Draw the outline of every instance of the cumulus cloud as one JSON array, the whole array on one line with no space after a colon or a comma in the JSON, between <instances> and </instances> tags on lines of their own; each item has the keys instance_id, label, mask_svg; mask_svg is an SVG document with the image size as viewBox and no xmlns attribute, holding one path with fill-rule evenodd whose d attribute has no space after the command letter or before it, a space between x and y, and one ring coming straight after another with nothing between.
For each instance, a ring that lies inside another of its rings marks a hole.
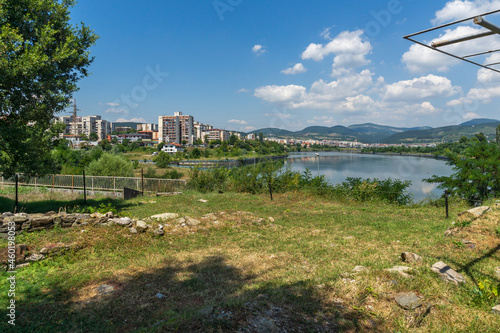
<instances>
[{"instance_id":1,"label":"cumulus cloud","mask_svg":"<svg viewBox=\"0 0 500 333\"><path fill-rule=\"evenodd\" d=\"M437 76L430 74L431 75L412 79L413 80L400 81L386 86L383 99L387 101L392 101L396 100L401 101L414 101L431 98L444 97L450 97L460 92L460 88L453 86L451 82L447 77Z\"/></svg>"},{"instance_id":2,"label":"cumulus cloud","mask_svg":"<svg viewBox=\"0 0 500 333\"><path fill-rule=\"evenodd\" d=\"M307 70L302 63L298 63L292 67L286 69L281 71L281 73L289 75L293 75L298 74L305 73Z\"/></svg>"},{"instance_id":3,"label":"cumulus cloud","mask_svg":"<svg viewBox=\"0 0 500 333\"><path fill-rule=\"evenodd\" d=\"M241 120L232 119L227 122L229 123L241 125L246 125L249 123L245 122L247 121Z\"/></svg>"},{"instance_id":4,"label":"cumulus cloud","mask_svg":"<svg viewBox=\"0 0 500 333\"><path fill-rule=\"evenodd\" d=\"M279 112L275 112L277 113L265 113L264 116L269 117L275 117L279 119L290 119L294 117L291 114Z\"/></svg>"},{"instance_id":5,"label":"cumulus cloud","mask_svg":"<svg viewBox=\"0 0 500 333\"><path fill-rule=\"evenodd\" d=\"M371 62L365 57L371 52L372 48L370 42L362 40L363 30L358 30L356 31L346 31L342 32L328 43L326 45L311 43L302 54L302 60L311 59L319 62L329 55L334 55L334 59L332 67L332 76L339 76L347 73L353 69L365 66Z\"/></svg>"},{"instance_id":6,"label":"cumulus cloud","mask_svg":"<svg viewBox=\"0 0 500 333\"><path fill-rule=\"evenodd\" d=\"M240 89L236 92L241 93L246 93L250 92L250 90L243 88Z\"/></svg>"},{"instance_id":7,"label":"cumulus cloud","mask_svg":"<svg viewBox=\"0 0 500 333\"><path fill-rule=\"evenodd\" d=\"M105 103L105 105L113 107L117 107L121 105L118 103L111 102L109 103Z\"/></svg>"},{"instance_id":8,"label":"cumulus cloud","mask_svg":"<svg viewBox=\"0 0 500 333\"><path fill-rule=\"evenodd\" d=\"M314 124L329 125L331 126L336 125L338 124L333 117L323 116L312 117L314 118L307 120L308 125L309 124Z\"/></svg>"},{"instance_id":9,"label":"cumulus cloud","mask_svg":"<svg viewBox=\"0 0 500 333\"><path fill-rule=\"evenodd\" d=\"M432 21L433 24L439 24L451 21L454 21L496 10L500 7L500 0L477 0L473 1L467 0L454 0L446 3L445 7L438 11L436 13L435 17Z\"/></svg>"},{"instance_id":10,"label":"cumulus cloud","mask_svg":"<svg viewBox=\"0 0 500 333\"><path fill-rule=\"evenodd\" d=\"M470 113L465 114L462 118L467 121L470 120L479 118L481 117L477 114L472 112L468 112Z\"/></svg>"},{"instance_id":11,"label":"cumulus cloud","mask_svg":"<svg viewBox=\"0 0 500 333\"><path fill-rule=\"evenodd\" d=\"M300 101L306 93L306 88L301 86L295 85L281 86L271 85L257 88L254 95L259 98L272 103L287 103Z\"/></svg>"},{"instance_id":12,"label":"cumulus cloud","mask_svg":"<svg viewBox=\"0 0 500 333\"><path fill-rule=\"evenodd\" d=\"M267 52L266 47L258 44L253 46L252 51L256 56L259 56Z\"/></svg>"}]
</instances>

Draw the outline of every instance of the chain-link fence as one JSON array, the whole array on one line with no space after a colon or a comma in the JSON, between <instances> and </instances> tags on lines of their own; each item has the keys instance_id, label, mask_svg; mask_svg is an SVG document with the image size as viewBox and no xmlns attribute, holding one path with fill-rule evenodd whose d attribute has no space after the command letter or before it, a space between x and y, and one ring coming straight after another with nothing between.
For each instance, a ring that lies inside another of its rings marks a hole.
<instances>
[{"instance_id":1,"label":"chain-link fence","mask_svg":"<svg viewBox=\"0 0 500 333\"><path fill-rule=\"evenodd\" d=\"M174 192L182 190L186 185L186 180L158 179L135 177L118 177L96 176L85 176L85 181L83 175L50 175L43 177L33 177L29 178L25 177L21 174L19 177L19 185L24 186L59 188L75 190L84 190L84 180L87 191L103 191L122 192L125 187L143 192L150 192L157 193ZM0 186L7 185L15 185L15 178L7 179L0 175Z\"/></svg>"}]
</instances>

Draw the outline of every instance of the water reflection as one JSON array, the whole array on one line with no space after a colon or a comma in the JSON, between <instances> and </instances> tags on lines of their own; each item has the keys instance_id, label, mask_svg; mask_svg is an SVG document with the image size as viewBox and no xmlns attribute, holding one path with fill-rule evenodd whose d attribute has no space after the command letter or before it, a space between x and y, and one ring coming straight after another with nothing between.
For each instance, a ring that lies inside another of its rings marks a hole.
<instances>
[{"instance_id":1,"label":"water reflection","mask_svg":"<svg viewBox=\"0 0 500 333\"><path fill-rule=\"evenodd\" d=\"M376 178L382 179L389 178L404 180L410 180L413 184L408 190L414 195L415 201L421 200L428 196L440 196L442 191L437 189L436 184L423 183L422 179L431 177L432 175L449 176L452 172L451 167L447 165L445 161L431 158L427 158L404 156L394 156L332 152L321 152L318 157L313 153L298 153L289 156L287 162L291 164L293 170L302 172L309 169L314 176L317 172L319 163L319 173L327 178L333 184L344 182L347 177Z\"/></svg>"}]
</instances>

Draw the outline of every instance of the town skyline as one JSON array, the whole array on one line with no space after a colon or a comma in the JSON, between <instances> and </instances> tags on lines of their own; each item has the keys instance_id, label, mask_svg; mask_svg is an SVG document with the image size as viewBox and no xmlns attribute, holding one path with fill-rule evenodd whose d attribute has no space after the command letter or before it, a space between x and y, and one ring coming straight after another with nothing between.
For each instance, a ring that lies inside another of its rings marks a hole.
<instances>
[{"instance_id":1,"label":"town skyline","mask_svg":"<svg viewBox=\"0 0 500 333\"><path fill-rule=\"evenodd\" d=\"M306 4L296 1L281 3L238 1L230 3L224 0L201 2L190 1L171 3L153 1L141 7L127 0L119 3L90 0L75 5L71 18L76 22L84 21L102 37L92 49L95 61L91 68L92 75L81 82L80 90L75 96L84 115L101 114L114 122L133 121L151 123L159 116L180 111L194 116L202 122L212 122L215 127L244 132L271 127L293 131L312 126L327 126L372 123L402 127L455 125L474 118L495 118L500 91L500 74L487 72L477 67L420 49L402 38L407 34L469 16L500 8L500 1L390 1L379 3L358 0L347 3L333 3L322 1ZM447 36L478 29L470 24L443 32ZM492 15L489 19L494 23L500 24L500 16ZM489 45L496 47L500 42L496 36ZM474 51L476 43L467 49Z\"/></svg>"}]
</instances>

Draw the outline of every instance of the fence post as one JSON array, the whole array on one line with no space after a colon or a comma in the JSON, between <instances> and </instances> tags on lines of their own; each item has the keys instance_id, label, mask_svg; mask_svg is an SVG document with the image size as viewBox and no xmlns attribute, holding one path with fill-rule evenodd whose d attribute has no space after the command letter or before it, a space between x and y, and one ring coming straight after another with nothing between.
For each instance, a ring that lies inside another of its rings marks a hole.
<instances>
[{"instance_id":1,"label":"fence post","mask_svg":"<svg viewBox=\"0 0 500 333\"><path fill-rule=\"evenodd\" d=\"M83 179L84 195L84 204L85 208L87 206L87 202L86 187L86 180L85 171L83 168Z\"/></svg>"},{"instance_id":2,"label":"fence post","mask_svg":"<svg viewBox=\"0 0 500 333\"><path fill-rule=\"evenodd\" d=\"M55 176L53 173L52 182L52 187L54 190L55 180Z\"/></svg>"},{"instance_id":3,"label":"fence post","mask_svg":"<svg viewBox=\"0 0 500 333\"><path fill-rule=\"evenodd\" d=\"M449 195L450 194L448 190L445 190L445 203L446 215L446 219L450 218L449 217L449 203L448 199Z\"/></svg>"},{"instance_id":4,"label":"fence post","mask_svg":"<svg viewBox=\"0 0 500 333\"><path fill-rule=\"evenodd\" d=\"M116 192L116 185L115 176L113 176L113 192Z\"/></svg>"},{"instance_id":5,"label":"fence post","mask_svg":"<svg viewBox=\"0 0 500 333\"><path fill-rule=\"evenodd\" d=\"M144 195L144 171L142 167L141 169L141 190L143 197Z\"/></svg>"},{"instance_id":6,"label":"fence post","mask_svg":"<svg viewBox=\"0 0 500 333\"><path fill-rule=\"evenodd\" d=\"M16 173L15 178L15 202L14 213L16 214L18 211L18 176Z\"/></svg>"},{"instance_id":7,"label":"fence post","mask_svg":"<svg viewBox=\"0 0 500 333\"><path fill-rule=\"evenodd\" d=\"M94 178L96 177L92 176L91 180L92 178L92 191L94 191Z\"/></svg>"},{"instance_id":8,"label":"fence post","mask_svg":"<svg viewBox=\"0 0 500 333\"><path fill-rule=\"evenodd\" d=\"M72 175L71 178L71 190L73 193L74 185L74 175Z\"/></svg>"}]
</instances>

